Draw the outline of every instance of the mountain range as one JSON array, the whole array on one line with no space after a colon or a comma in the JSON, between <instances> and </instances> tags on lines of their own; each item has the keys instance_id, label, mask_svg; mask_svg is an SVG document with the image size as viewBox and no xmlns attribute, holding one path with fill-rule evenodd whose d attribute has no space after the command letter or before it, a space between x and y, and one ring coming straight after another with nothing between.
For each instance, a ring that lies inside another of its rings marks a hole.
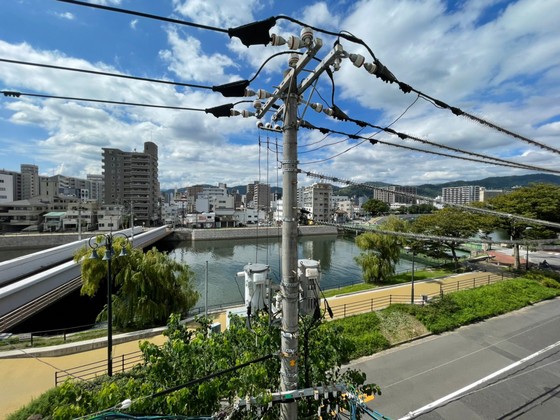
<instances>
[{"instance_id":1,"label":"mountain range","mask_svg":"<svg viewBox=\"0 0 560 420\"><path fill-rule=\"evenodd\" d=\"M423 196L434 198L442 194L442 188L473 185L483 187L487 189L501 189L506 190L529 185L533 183L547 183L560 185L560 176L549 174L530 174L528 175L512 176L494 177L490 177L478 180L465 181L461 180L437 184L425 184L417 185L417 194ZM343 195L351 197L356 196L372 196L372 189L362 186L353 186L343 187L333 186L335 195ZM236 191L240 194L246 194L247 187L245 184L227 188L229 192ZM378 182L366 182L365 185L369 185L377 187L385 187L393 184ZM272 193L277 192L281 196L282 192L282 188L276 187L271 187ZM166 190L162 193L173 192L173 190ZM179 188L178 191L184 191L186 188Z\"/></svg>"}]
</instances>

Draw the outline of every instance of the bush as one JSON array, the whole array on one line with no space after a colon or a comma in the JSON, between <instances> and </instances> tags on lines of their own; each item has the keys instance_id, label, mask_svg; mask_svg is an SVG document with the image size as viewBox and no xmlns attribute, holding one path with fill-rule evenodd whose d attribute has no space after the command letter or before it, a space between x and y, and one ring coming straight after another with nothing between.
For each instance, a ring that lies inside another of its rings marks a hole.
<instances>
[{"instance_id":1,"label":"bush","mask_svg":"<svg viewBox=\"0 0 560 420\"><path fill-rule=\"evenodd\" d=\"M372 354L390 347L390 343L384 336L381 331L380 326L381 322L378 316L374 311L370 313L353 316L331 322L327 325L334 325L342 327L342 335L346 338L353 344L353 348L350 354L350 359L353 359Z\"/></svg>"},{"instance_id":2,"label":"bush","mask_svg":"<svg viewBox=\"0 0 560 420\"><path fill-rule=\"evenodd\" d=\"M547 288L534 280L520 278L506 281L483 287L458 292L444 296L441 300L426 306L409 307L408 311L415 316L433 333L439 333L457 328L457 327L486 319L490 317L516 310L539 301L552 298L560 295L560 289Z\"/></svg>"}]
</instances>

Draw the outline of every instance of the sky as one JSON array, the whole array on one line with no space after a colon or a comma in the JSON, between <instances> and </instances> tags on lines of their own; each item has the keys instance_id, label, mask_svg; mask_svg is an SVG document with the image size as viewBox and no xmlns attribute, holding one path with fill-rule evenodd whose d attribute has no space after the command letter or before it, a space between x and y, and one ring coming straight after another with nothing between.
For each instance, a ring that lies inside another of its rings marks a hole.
<instances>
[{"instance_id":1,"label":"sky","mask_svg":"<svg viewBox=\"0 0 560 420\"><path fill-rule=\"evenodd\" d=\"M430 96L548 147L552 150L513 137L441 108L413 93L404 94L396 84L386 83L344 57L337 71L332 68L332 81L325 72L302 94L297 116L317 126L365 138L356 138L301 128L297 132L299 167L303 170L357 182L377 181L406 186L541 172L439 156L394 146L401 145L465 157L473 157L336 119L313 110L310 104L319 103L326 108L334 104L352 118L449 147L546 169L560 170L560 157L557 151L560 126L560 12L557 0L473 0L455 1L425 0L300 1L286 0L88 0L96 3L224 29L284 15L330 33L349 33L362 40L397 79ZM0 2L0 90L54 96L170 106L192 109L178 110L106 104L65 99L0 96L0 169L19 171L21 164L37 164L41 175L85 176L102 172L102 147L142 152L144 142L151 141L159 146L159 178L162 190L201 184L243 185L257 181L281 186L282 133L257 129L256 117L217 118L202 110L247 99L234 109L254 111L253 98L226 98L208 88L240 80L252 80L249 89L272 92L282 81L290 56L288 46L257 45L248 47L221 31L208 30L52 0L12 0ZM197 85L189 87L97 75L11 63L3 60L54 65ZM279 18L270 32L286 38L300 35L303 26ZM338 37L346 54L361 54L369 64L374 59L364 46ZM338 38L315 30L314 36L324 42L316 57L320 61L330 53ZM319 62L313 60L297 78L300 83ZM307 185L319 180L299 174L298 184ZM260 121L271 122L270 112ZM370 144L369 137L385 143Z\"/></svg>"}]
</instances>

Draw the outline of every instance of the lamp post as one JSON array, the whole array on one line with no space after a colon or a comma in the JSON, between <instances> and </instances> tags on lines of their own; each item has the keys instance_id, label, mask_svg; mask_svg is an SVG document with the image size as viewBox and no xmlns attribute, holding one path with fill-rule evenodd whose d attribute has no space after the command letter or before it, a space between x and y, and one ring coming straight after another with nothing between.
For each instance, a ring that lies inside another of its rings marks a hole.
<instances>
[{"instance_id":1,"label":"lamp post","mask_svg":"<svg viewBox=\"0 0 560 420\"><path fill-rule=\"evenodd\" d=\"M107 339L107 372L108 376L112 376L112 293L112 269L111 264L114 253L113 243L116 237L123 236L127 244L129 242L128 237L122 233L117 233L113 234L112 232L107 234L102 235L104 239L104 243L92 242L93 237L90 237L88 244L93 251L89 258L92 259L99 259L97 249L105 244L105 253L102 259L103 261L107 261ZM118 256L127 256L126 247L124 243Z\"/></svg>"},{"instance_id":2,"label":"lamp post","mask_svg":"<svg viewBox=\"0 0 560 420\"><path fill-rule=\"evenodd\" d=\"M411 304L414 304L414 283L415 259L415 252L413 248L407 246L405 248L408 252L412 254L412 261L411 280Z\"/></svg>"}]
</instances>

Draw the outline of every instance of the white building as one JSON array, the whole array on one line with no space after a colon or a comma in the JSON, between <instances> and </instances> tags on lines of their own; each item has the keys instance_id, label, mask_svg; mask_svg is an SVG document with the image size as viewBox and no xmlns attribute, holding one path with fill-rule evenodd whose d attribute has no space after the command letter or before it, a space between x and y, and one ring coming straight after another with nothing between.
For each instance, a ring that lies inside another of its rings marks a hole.
<instances>
[{"instance_id":1,"label":"white building","mask_svg":"<svg viewBox=\"0 0 560 420\"><path fill-rule=\"evenodd\" d=\"M310 218L316 221L332 221L333 211L331 207L331 200L333 189L331 184L323 183L316 183L310 186L301 188L298 197L298 205L310 213ZM301 200L301 206L300 203L300 198Z\"/></svg>"},{"instance_id":2,"label":"white building","mask_svg":"<svg viewBox=\"0 0 560 420\"><path fill-rule=\"evenodd\" d=\"M0 173L0 203L6 203L15 201L14 190L14 176L10 174Z\"/></svg>"}]
</instances>

